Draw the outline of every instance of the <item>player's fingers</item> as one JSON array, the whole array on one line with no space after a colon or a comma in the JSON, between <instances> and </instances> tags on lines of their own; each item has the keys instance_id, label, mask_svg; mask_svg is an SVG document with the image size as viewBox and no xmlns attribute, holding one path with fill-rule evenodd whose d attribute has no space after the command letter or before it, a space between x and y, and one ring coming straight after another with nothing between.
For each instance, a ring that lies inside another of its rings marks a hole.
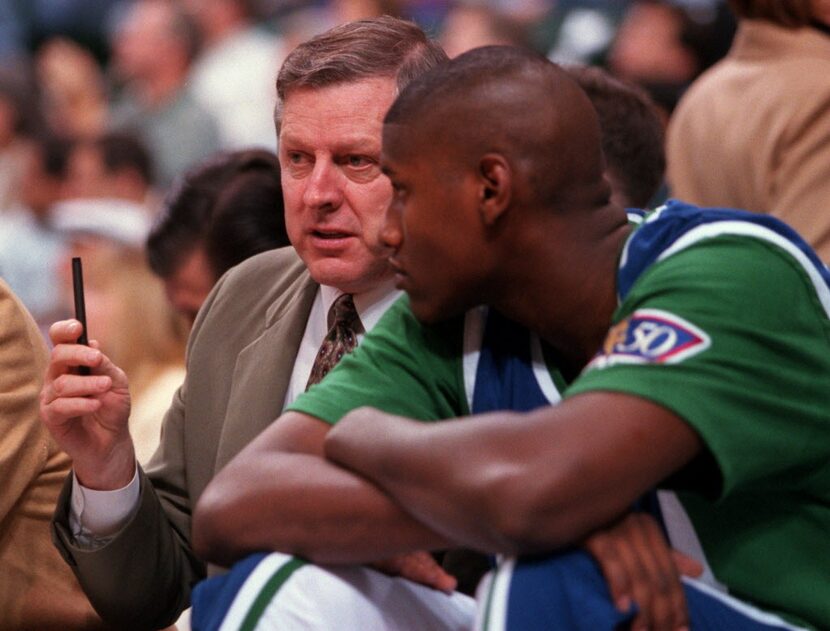
<instances>
[{"instance_id":1,"label":"player's fingers","mask_svg":"<svg viewBox=\"0 0 830 631\"><path fill-rule=\"evenodd\" d=\"M659 576L655 576L653 561L649 558L650 553L646 548L645 539L639 529L635 514L627 516L623 523L616 541L616 547L622 563L631 582L631 595L638 608L638 613L630 628L637 630L653 629L655 614L654 607L662 589Z\"/></svg>"},{"instance_id":2,"label":"player's fingers","mask_svg":"<svg viewBox=\"0 0 830 631\"><path fill-rule=\"evenodd\" d=\"M672 560L679 575L695 578L700 577L703 573L703 565L695 559L675 550L672 550Z\"/></svg>"},{"instance_id":3,"label":"player's fingers","mask_svg":"<svg viewBox=\"0 0 830 631\"><path fill-rule=\"evenodd\" d=\"M457 584L457 580L445 570L437 562L431 554L425 551L420 551L407 556L407 561L409 565L406 577L420 583L441 591L450 592L456 588Z\"/></svg>"},{"instance_id":4,"label":"player's fingers","mask_svg":"<svg viewBox=\"0 0 830 631\"><path fill-rule=\"evenodd\" d=\"M643 559L651 576L655 577L655 597L652 601L652 624L654 629L670 631L686 627L688 623L687 610L683 588L673 561L673 554L658 523L649 514L639 513L636 517L639 535L643 537L644 549L650 553Z\"/></svg>"},{"instance_id":5,"label":"player's fingers","mask_svg":"<svg viewBox=\"0 0 830 631\"><path fill-rule=\"evenodd\" d=\"M592 535L585 541L584 546L593 557L599 566L603 575L616 608L623 613L629 611L633 601L631 589L631 580L623 564L614 544L614 540L604 531L598 531Z\"/></svg>"}]
</instances>

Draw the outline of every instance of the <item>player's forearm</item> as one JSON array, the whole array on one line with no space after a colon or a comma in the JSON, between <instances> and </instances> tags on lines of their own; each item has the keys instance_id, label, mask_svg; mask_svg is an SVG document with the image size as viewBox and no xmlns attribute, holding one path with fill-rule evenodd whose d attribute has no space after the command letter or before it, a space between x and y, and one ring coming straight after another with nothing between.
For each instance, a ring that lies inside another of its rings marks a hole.
<instances>
[{"instance_id":1,"label":"player's forearm","mask_svg":"<svg viewBox=\"0 0 830 631\"><path fill-rule=\"evenodd\" d=\"M316 456L305 454L272 454L260 459L241 459L231 465L217 477L199 501L194 517L193 534L194 548L203 559L226 566L254 551L275 550L298 555L316 562L341 563L368 562L415 550L444 548L448 542L413 519L376 488L362 479L331 464Z\"/></svg>"},{"instance_id":2,"label":"player's forearm","mask_svg":"<svg viewBox=\"0 0 830 631\"><path fill-rule=\"evenodd\" d=\"M699 445L693 432L680 420L652 404L619 395L578 396L557 408L546 408L530 414L499 413L427 425L368 410L355 411L330 432L326 440L326 456L373 481L415 517L459 545L503 553L536 552L571 544L623 512L635 498L693 457Z\"/></svg>"},{"instance_id":3,"label":"player's forearm","mask_svg":"<svg viewBox=\"0 0 830 631\"><path fill-rule=\"evenodd\" d=\"M529 509L511 489L515 475L522 472L511 463L504 461L498 449L493 449L493 440L503 447L508 439L500 429L510 425L515 415L506 412L493 419L487 416L449 421L429 425L385 414L377 410L363 409L351 414L330 432L325 443L326 455L330 460L356 472L375 483L414 516L458 544L483 551L518 552L523 543L507 517L526 513ZM474 435L468 432L469 422L482 431Z\"/></svg>"}]
</instances>

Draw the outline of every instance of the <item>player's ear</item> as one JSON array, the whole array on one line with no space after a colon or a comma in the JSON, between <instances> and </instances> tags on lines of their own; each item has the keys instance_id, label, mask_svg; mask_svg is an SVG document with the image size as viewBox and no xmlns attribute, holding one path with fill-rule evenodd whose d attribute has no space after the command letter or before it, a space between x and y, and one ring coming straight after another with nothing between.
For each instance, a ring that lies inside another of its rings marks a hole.
<instances>
[{"instance_id":1,"label":"player's ear","mask_svg":"<svg viewBox=\"0 0 830 631\"><path fill-rule=\"evenodd\" d=\"M479 178L480 192L479 209L482 219L487 227L495 224L510 204L512 192L512 171L508 162L503 155L495 153L487 153L479 160Z\"/></svg>"}]
</instances>

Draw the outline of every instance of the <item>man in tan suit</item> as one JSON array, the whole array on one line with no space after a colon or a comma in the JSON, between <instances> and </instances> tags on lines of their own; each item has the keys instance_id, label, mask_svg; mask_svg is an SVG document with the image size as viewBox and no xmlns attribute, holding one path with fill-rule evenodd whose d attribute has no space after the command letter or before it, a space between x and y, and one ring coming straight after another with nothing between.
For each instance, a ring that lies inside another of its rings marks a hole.
<instances>
[{"instance_id":1,"label":"man in tan suit","mask_svg":"<svg viewBox=\"0 0 830 631\"><path fill-rule=\"evenodd\" d=\"M128 628L158 628L171 623L188 604L191 586L205 575L205 566L193 553L190 542L191 510L214 473L269 424L294 397L305 389L314 359L328 328L326 314L340 294L351 295L364 330L369 329L397 296L377 232L392 190L379 168L382 119L400 87L425 70L447 59L442 50L414 25L387 17L338 27L298 47L285 62L277 82L279 101L277 116L287 228L294 248L263 253L234 268L220 280L197 318L188 346L188 375L165 418L161 446L145 470L136 465L133 445L127 427L130 403L126 375L98 350L74 344L82 328L74 319L54 324L50 332L55 346L41 397L44 423L74 460L74 475L67 480L54 522L55 541L98 611L109 622ZM73 374L78 365L90 366L92 377Z\"/></svg>"},{"instance_id":2,"label":"man in tan suit","mask_svg":"<svg viewBox=\"0 0 830 631\"><path fill-rule=\"evenodd\" d=\"M38 416L38 394L48 356L44 341L33 319L4 282L0 279L0 441L0 479L3 483L0 498L0 629L90 629L100 627L100 622L73 576L49 541L49 522L62 481L71 467L69 458L59 449L40 423Z\"/></svg>"},{"instance_id":3,"label":"man in tan suit","mask_svg":"<svg viewBox=\"0 0 830 631\"><path fill-rule=\"evenodd\" d=\"M730 0L730 6L739 18L738 30L728 55L696 80L675 109L667 133L668 177L673 196L698 205L735 207L773 215L789 224L803 235L824 262L830 261L830 55L830 5L826 2L751 0Z\"/></svg>"}]
</instances>

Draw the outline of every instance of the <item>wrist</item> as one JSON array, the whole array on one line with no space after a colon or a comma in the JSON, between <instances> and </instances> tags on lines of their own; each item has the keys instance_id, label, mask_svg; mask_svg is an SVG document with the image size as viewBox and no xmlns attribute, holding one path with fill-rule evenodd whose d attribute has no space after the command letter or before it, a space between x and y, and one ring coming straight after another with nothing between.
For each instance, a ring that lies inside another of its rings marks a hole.
<instances>
[{"instance_id":1,"label":"wrist","mask_svg":"<svg viewBox=\"0 0 830 631\"><path fill-rule=\"evenodd\" d=\"M134 447L130 439L114 447L106 458L90 462L75 460L73 466L78 482L88 489L104 491L121 489L129 484L135 475L137 466Z\"/></svg>"}]
</instances>

